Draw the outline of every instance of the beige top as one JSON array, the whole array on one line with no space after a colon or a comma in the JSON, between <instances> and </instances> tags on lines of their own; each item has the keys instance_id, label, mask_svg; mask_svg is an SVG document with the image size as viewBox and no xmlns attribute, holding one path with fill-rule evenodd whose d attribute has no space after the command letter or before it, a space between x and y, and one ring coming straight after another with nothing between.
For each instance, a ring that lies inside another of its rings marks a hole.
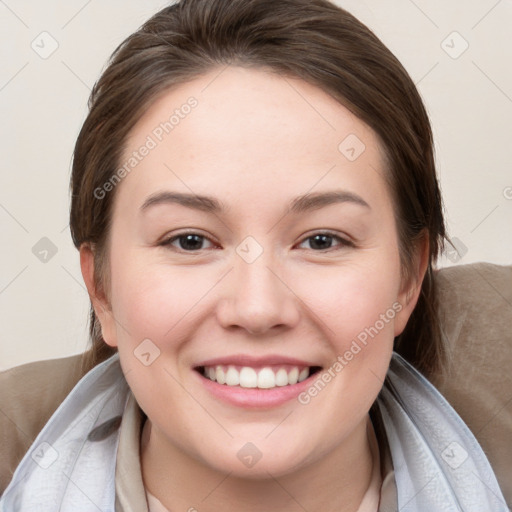
<instances>
[{"instance_id":1,"label":"beige top","mask_svg":"<svg viewBox=\"0 0 512 512\"><path fill-rule=\"evenodd\" d=\"M148 512L170 512L161 502L146 489L146 496L148 504Z\"/></svg>"}]
</instances>

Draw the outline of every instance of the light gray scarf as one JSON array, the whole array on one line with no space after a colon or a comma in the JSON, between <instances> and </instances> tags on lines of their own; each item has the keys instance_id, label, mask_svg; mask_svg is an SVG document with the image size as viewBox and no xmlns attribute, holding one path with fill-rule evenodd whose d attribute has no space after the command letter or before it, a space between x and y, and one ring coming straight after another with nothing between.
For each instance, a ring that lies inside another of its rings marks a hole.
<instances>
[{"instance_id":1,"label":"light gray scarf","mask_svg":"<svg viewBox=\"0 0 512 512\"><path fill-rule=\"evenodd\" d=\"M463 421L445 399L429 382L398 354L393 354L386 381L377 399L391 452L397 488L399 512L509 512L493 471L478 442ZM38 436L18 466L9 485L0 499L0 512L99 512L115 512L115 469L117 448L119 440L119 418L125 410L129 389L119 363L118 353L94 368L81 379L55 412Z\"/></svg>"}]
</instances>

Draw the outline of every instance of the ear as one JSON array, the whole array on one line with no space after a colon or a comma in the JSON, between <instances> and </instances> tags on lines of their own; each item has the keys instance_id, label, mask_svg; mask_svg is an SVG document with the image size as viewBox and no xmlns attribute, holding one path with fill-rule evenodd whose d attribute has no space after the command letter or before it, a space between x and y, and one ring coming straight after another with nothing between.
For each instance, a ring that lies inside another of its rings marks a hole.
<instances>
[{"instance_id":1,"label":"ear","mask_svg":"<svg viewBox=\"0 0 512 512\"><path fill-rule=\"evenodd\" d=\"M407 282L402 283L400 292L397 299L402 308L395 317L395 337L402 333L416 305L420 295L423 281L428 266L429 256L429 242L428 233L425 229L421 237L416 243L412 273Z\"/></svg>"},{"instance_id":2,"label":"ear","mask_svg":"<svg viewBox=\"0 0 512 512\"><path fill-rule=\"evenodd\" d=\"M97 318L101 324L102 336L105 342L112 347L117 347L117 340L116 335L115 322L109 302L103 288L96 286L94 260L94 252L89 243L83 243L80 248L80 263L82 275L93 307Z\"/></svg>"}]
</instances>

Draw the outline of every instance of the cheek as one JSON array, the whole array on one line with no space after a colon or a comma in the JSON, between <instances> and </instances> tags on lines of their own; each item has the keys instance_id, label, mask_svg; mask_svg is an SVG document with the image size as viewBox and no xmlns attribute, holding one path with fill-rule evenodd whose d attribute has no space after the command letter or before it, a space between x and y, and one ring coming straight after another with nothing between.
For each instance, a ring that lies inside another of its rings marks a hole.
<instances>
[{"instance_id":1,"label":"cheek","mask_svg":"<svg viewBox=\"0 0 512 512\"><path fill-rule=\"evenodd\" d=\"M200 290L191 290L178 271L160 265L150 264L134 252L130 256L127 251L123 260L113 267L111 276L113 312L116 320L116 328L119 352L124 375L139 404L148 416L159 418L164 412L160 404L165 403L172 409L177 407L188 398L179 384L183 377L178 363L181 359L180 352L191 326L192 317L190 313L191 307L201 296ZM182 425L178 422L174 425L177 436Z\"/></svg>"},{"instance_id":2,"label":"cheek","mask_svg":"<svg viewBox=\"0 0 512 512\"><path fill-rule=\"evenodd\" d=\"M151 264L136 254L125 254L123 259L118 259L112 270L111 288L112 292L112 309L117 322L117 334L133 345L146 338L153 340L159 346L166 333L174 328L186 314L195 299L196 303L200 296L200 290L184 286L184 279L179 271L173 271L168 267Z\"/></svg>"},{"instance_id":3,"label":"cheek","mask_svg":"<svg viewBox=\"0 0 512 512\"><path fill-rule=\"evenodd\" d=\"M319 324L323 330L324 338L330 344L329 348L332 355L331 370L325 379L332 379L332 389L339 389L339 396L344 396L344 406L339 410L361 410L361 404L371 405L384 381L393 349L394 331L394 320L402 307L397 301L400 282L399 258L381 253L372 258L344 266L333 272L332 268L321 272L317 270L313 281L312 276L303 279L316 284L302 290L311 309L320 320Z\"/></svg>"},{"instance_id":4,"label":"cheek","mask_svg":"<svg viewBox=\"0 0 512 512\"><path fill-rule=\"evenodd\" d=\"M385 265L371 261L366 263L348 265L335 270L331 268L324 271L317 271L304 277L300 281L304 287L300 293L306 303L323 322L327 332L331 332L330 339L334 335L339 341L341 350L346 341L355 338L366 329L376 324L379 331L391 332L393 327L393 321L397 311L400 307L396 305L399 287L399 267L393 264Z\"/></svg>"}]
</instances>

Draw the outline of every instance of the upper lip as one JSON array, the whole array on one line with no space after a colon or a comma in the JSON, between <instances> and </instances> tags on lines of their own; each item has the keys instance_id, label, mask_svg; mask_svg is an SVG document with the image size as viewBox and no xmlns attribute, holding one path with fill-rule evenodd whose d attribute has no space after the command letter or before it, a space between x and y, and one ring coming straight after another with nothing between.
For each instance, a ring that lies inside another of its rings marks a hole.
<instances>
[{"instance_id":1,"label":"upper lip","mask_svg":"<svg viewBox=\"0 0 512 512\"><path fill-rule=\"evenodd\" d=\"M299 359L281 355L254 356L242 354L234 355L218 357L202 361L195 365L195 367L210 367L220 365L228 366L231 365L235 366L258 367L284 365L288 365L302 367L311 367L315 366L320 367L321 365L314 362L303 359Z\"/></svg>"}]
</instances>

